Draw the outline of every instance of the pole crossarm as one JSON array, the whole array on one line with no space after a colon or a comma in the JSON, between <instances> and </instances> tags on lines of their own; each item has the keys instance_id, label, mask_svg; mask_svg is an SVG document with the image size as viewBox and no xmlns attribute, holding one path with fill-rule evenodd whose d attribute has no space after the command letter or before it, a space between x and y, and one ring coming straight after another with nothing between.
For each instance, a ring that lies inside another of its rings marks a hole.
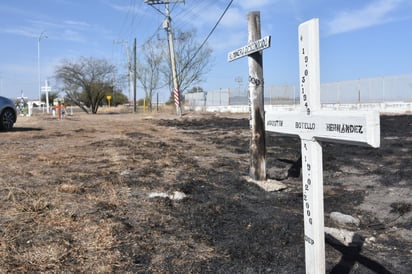
<instances>
[{"instance_id":1,"label":"pole crossarm","mask_svg":"<svg viewBox=\"0 0 412 274\"><path fill-rule=\"evenodd\" d=\"M185 3L185 0L176 0L172 1L164 0L145 0L144 3L151 5L163 4L178 3Z\"/></svg>"},{"instance_id":2,"label":"pole crossarm","mask_svg":"<svg viewBox=\"0 0 412 274\"><path fill-rule=\"evenodd\" d=\"M370 111L338 111L317 110L312 112L310 116L302 115L302 111L296 112L266 112L266 130L268 131L292 135L298 135L302 139L323 141L352 144L369 146L377 148L380 144L379 125L380 121L378 112Z\"/></svg>"}]
</instances>

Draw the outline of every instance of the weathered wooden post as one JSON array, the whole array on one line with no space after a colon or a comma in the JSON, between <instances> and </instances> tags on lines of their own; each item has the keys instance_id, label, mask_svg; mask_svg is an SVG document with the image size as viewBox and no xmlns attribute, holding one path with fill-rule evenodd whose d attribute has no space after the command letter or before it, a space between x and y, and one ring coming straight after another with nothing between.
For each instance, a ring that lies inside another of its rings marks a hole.
<instances>
[{"instance_id":1,"label":"weathered wooden post","mask_svg":"<svg viewBox=\"0 0 412 274\"><path fill-rule=\"evenodd\" d=\"M248 59L249 73L249 96L250 100L251 128L250 159L250 176L252 179L261 181L266 179L266 153L264 115L264 90L263 67L263 63L262 52L256 52L249 55ZM248 43L261 39L260 12L252 12L248 14Z\"/></svg>"},{"instance_id":2,"label":"weathered wooden post","mask_svg":"<svg viewBox=\"0 0 412 274\"><path fill-rule=\"evenodd\" d=\"M228 53L228 61L232 61L242 57L248 55L249 79L249 107L251 135L250 148L250 177L254 180L261 181L266 180L266 154L265 131L264 94L263 65L262 50L266 48L270 47L270 35L261 39L260 12L250 12L248 15L248 45Z\"/></svg>"}]
</instances>

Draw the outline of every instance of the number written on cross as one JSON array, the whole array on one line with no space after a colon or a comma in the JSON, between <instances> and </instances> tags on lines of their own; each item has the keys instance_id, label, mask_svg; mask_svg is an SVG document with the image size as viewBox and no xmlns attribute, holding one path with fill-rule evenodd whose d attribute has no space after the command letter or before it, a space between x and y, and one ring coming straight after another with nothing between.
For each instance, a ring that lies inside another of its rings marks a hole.
<instances>
[{"instance_id":1,"label":"number written on cross","mask_svg":"<svg viewBox=\"0 0 412 274\"><path fill-rule=\"evenodd\" d=\"M299 45L300 99L301 111L281 112L271 110L266 112L265 123L267 131L299 136L301 140L302 166L302 175L304 223L305 257L306 273L325 273L324 228L323 186L322 149L319 141L323 141L364 145L379 147L380 143L380 136L379 113L375 112L347 111L335 112L321 110L320 96L319 36L319 23L317 18L299 25Z\"/></svg>"}]
</instances>

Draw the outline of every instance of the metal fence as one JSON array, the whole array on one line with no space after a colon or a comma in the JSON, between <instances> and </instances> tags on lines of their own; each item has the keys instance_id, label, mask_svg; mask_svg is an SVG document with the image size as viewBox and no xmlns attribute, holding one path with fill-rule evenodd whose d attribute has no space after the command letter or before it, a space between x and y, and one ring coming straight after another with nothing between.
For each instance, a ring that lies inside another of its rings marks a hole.
<instances>
[{"instance_id":1,"label":"metal fence","mask_svg":"<svg viewBox=\"0 0 412 274\"><path fill-rule=\"evenodd\" d=\"M375 103L397 101L412 102L412 74L410 75L386 76L384 77L370 78L321 84L321 102L326 104L341 103ZM202 93L193 93L185 95L185 105L190 108L214 106L248 105L248 90L232 89L224 89ZM264 94L264 101L266 105L291 105L299 103L299 93L297 85L286 85L282 86L273 86L265 87Z\"/></svg>"},{"instance_id":2,"label":"metal fence","mask_svg":"<svg viewBox=\"0 0 412 274\"><path fill-rule=\"evenodd\" d=\"M397 101L412 101L412 75L401 75L399 76L388 76L375 78L357 79L359 80L346 81L331 83L326 83L321 85L321 97L322 103L375 103Z\"/></svg>"}]
</instances>

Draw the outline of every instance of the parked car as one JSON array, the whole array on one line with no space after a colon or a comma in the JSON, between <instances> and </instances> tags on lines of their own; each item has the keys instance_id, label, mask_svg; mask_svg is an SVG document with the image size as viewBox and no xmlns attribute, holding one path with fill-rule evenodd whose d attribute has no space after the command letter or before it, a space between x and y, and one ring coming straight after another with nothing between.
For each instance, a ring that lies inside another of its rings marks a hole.
<instances>
[{"instance_id":1,"label":"parked car","mask_svg":"<svg viewBox=\"0 0 412 274\"><path fill-rule=\"evenodd\" d=\"M16 107L13 101L9 99L2 96L0 96L0 129L3 130L9 130L13 128L13 126L17 119L17 112Z\"/></svg>"}]
</instances>

